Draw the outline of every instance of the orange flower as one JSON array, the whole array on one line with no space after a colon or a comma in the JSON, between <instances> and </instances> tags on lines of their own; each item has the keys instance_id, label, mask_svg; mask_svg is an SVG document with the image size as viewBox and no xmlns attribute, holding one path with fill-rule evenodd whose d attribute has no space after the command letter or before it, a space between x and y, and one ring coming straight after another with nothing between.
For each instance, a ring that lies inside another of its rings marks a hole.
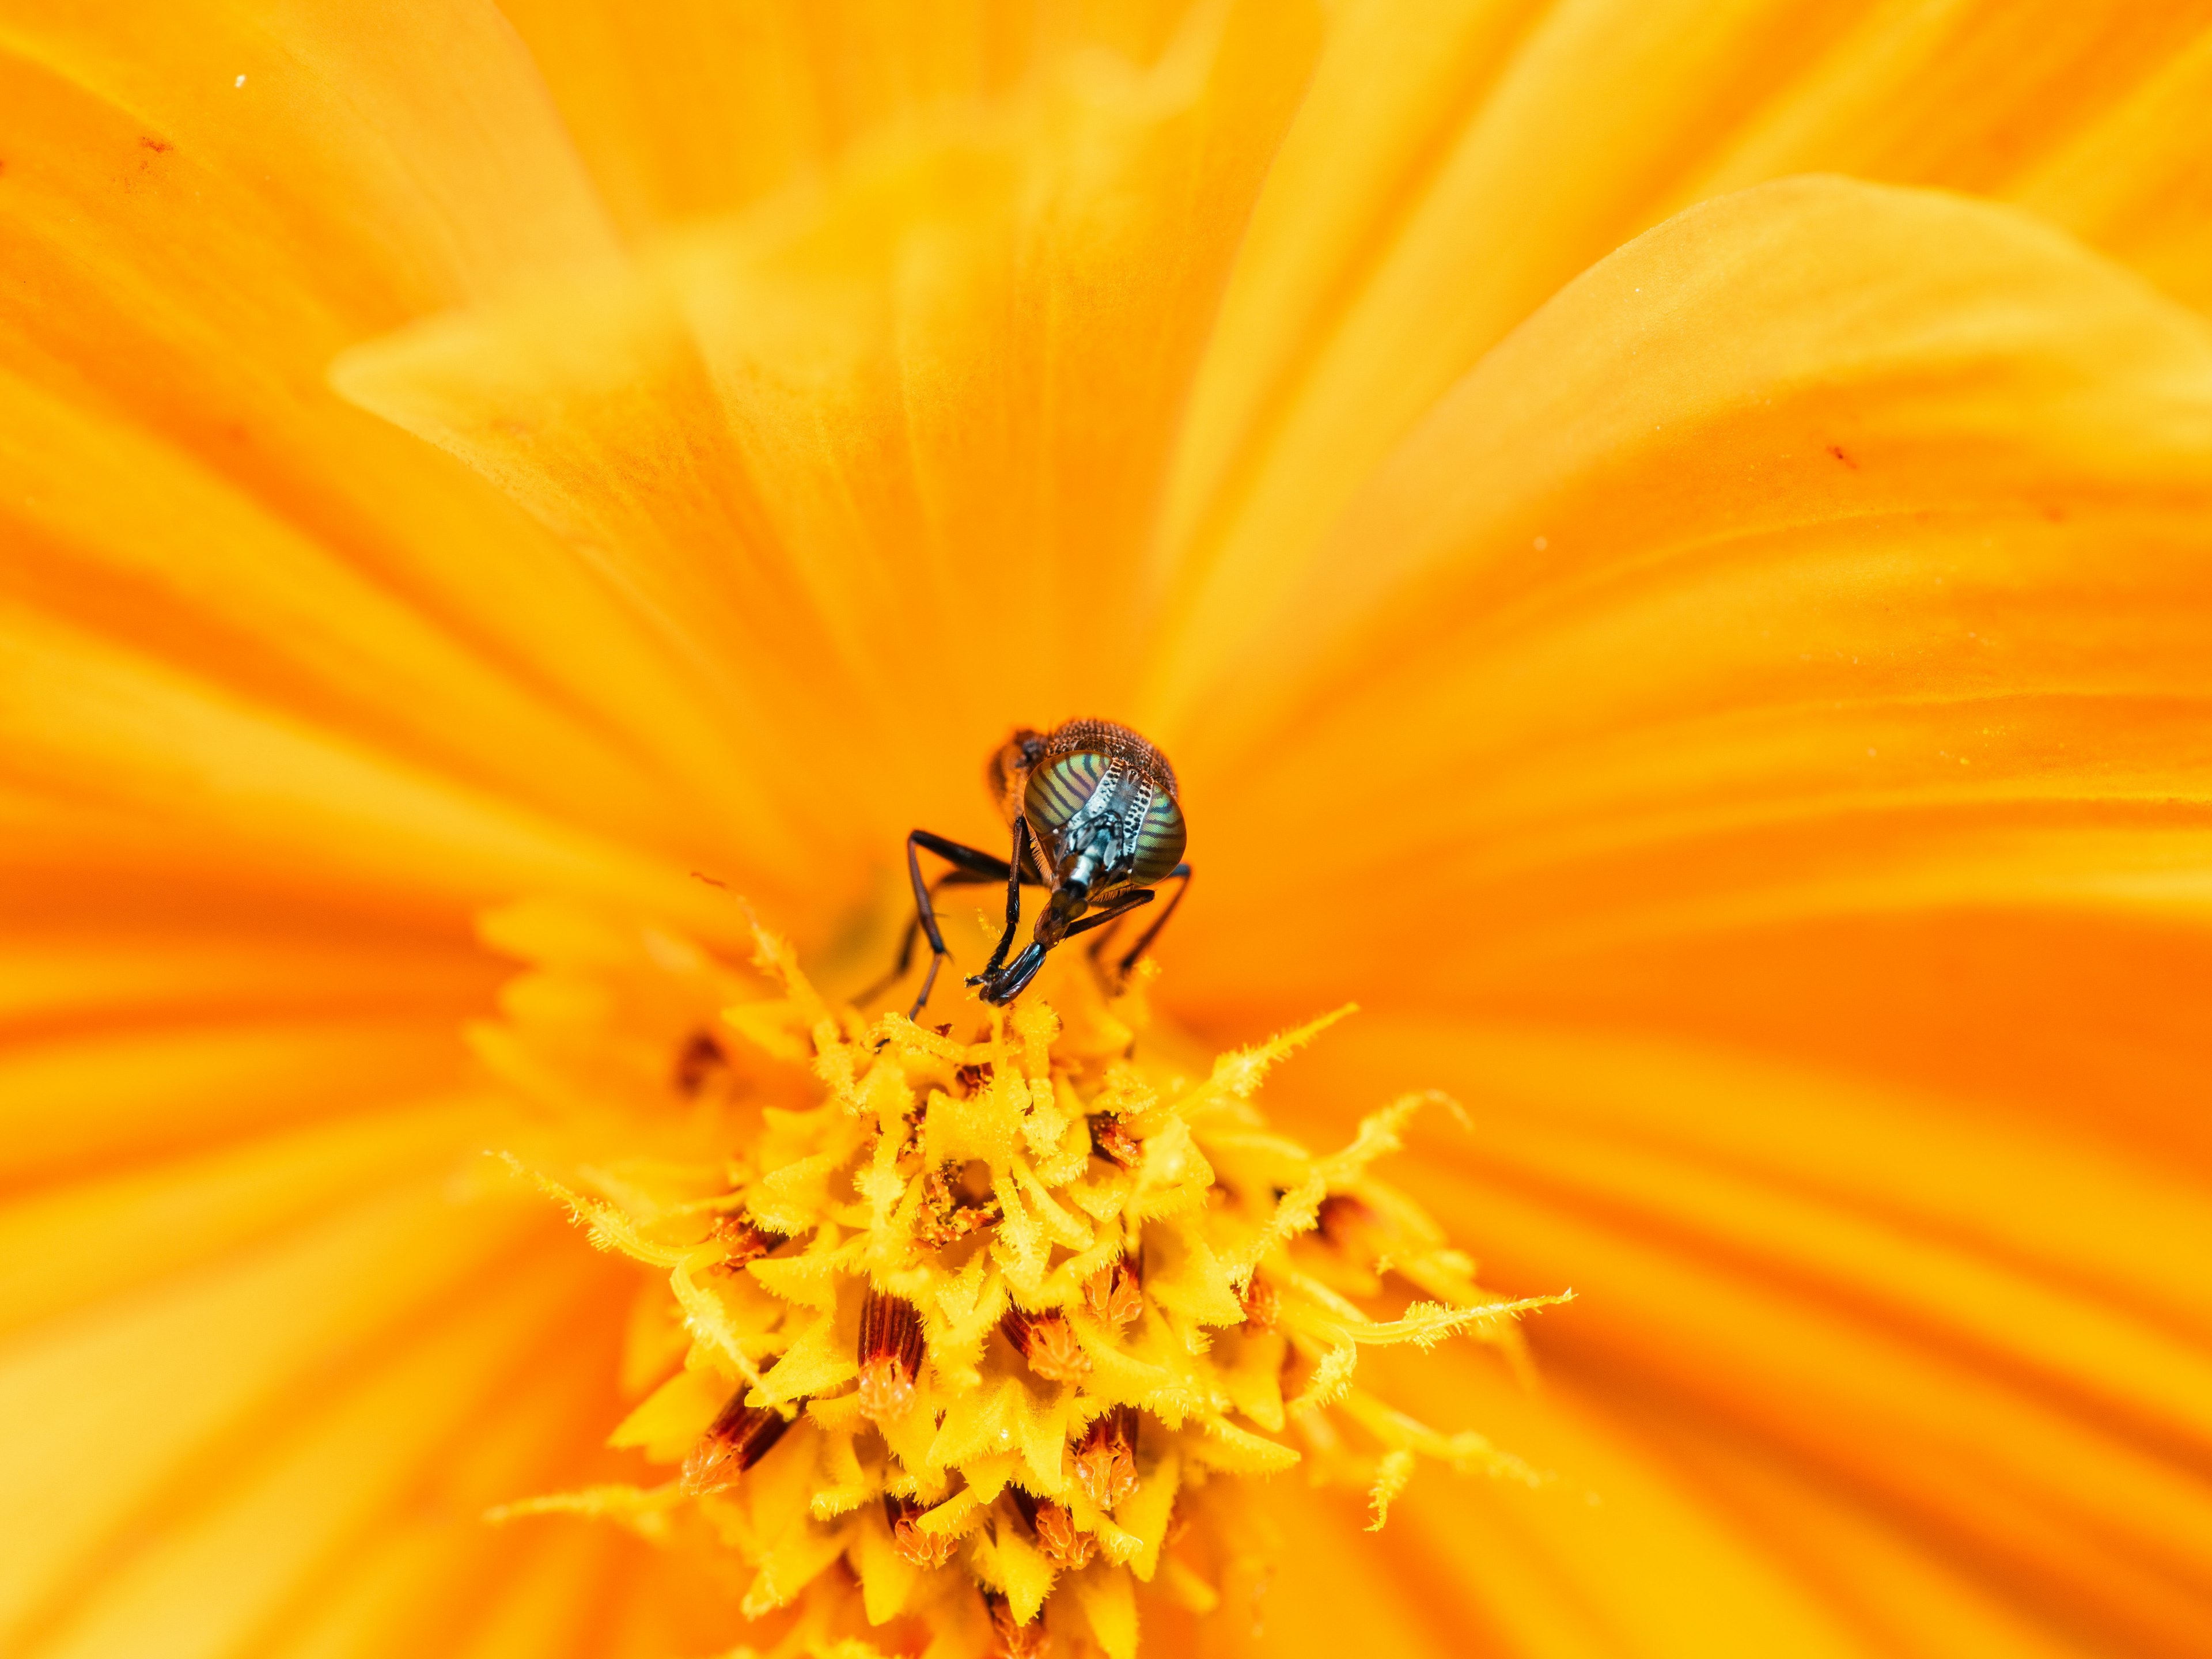
<instances>
[{"instance_id":1,"label":"orange flower","mask_svg":"<svg viewBox=\"0 0 2212 1659\"><path fill-rule=\"evenodd\" d=\"M2212 503L2211 35L2191 8L1355 4L584 8L446 3L400 8L15 7L0 25L0 724L7 846L9 1204L0 1213L0 1648L27 1653L696 1653L733 1639L728 1603L610 1527L480 1523L486 1507L604 1478L661 1308L478 1155L546 1129L464 1050L517 1062L516 1031L566 1034L550 1081L586 1079L562 1134L646 1140L696 1032L509 959L595 950L594 915L671 974L745 942L704 869L742 889L838 989L876 974L901 923L901 834L996 835L975 769L1008 726L1097 711L1130 718L1175 757L1200 871L1152 994L1182 1029L1231 1047L1356 997L1367 1010L1269 1083L1275 1113L1319 1146L1405 1088L1449 1089L1469 1120L1420 1124L1396 1174L1508 1291L1583 1293L1532 1330L1533 1391L1455 1347L1375 1374L1424 1419L1476 1426L1559 1476L1546 1487L1415 1480L1373 1540L1364 1505L1278 1478L1268 1642L1310 1652L2182 1654L2212 1637L2212 1213L2197 1120L2205 1092L2207 509Z\"/></svg>"}]
</instances>

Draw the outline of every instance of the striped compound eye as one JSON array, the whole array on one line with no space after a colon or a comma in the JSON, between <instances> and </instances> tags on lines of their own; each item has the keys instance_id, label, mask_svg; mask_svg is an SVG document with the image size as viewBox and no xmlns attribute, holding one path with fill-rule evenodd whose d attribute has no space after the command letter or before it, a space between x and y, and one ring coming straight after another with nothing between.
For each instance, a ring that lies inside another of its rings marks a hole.
<instances>
[{"instance_id":1,"label":"striped compound eye","mask_svg":"<svg viewBox=\"0 0 2212 1659\"><path fill-rule=\"evenodd\" d=\"M1093 894L1164 880L1180 860L1187 837L1182 816L1171 790L1158 775L1125 756L1086 750L1054 757L1033 770L1024 799L1030 823L1054 866L1065 869L1069 860L1090 851L1096 860L1097 873L1085 872Z\"/></svg>"}]
</instances>

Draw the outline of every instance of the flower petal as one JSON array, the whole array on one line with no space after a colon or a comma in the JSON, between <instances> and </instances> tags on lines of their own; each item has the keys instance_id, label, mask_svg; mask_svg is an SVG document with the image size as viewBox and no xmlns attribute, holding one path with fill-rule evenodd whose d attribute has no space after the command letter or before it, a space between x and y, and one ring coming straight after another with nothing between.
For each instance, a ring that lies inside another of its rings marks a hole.
<instances>
[{"instance_id":1,"label":"flower petal","mask_svg":"<svg viewBox=\"0 0 2212 1659\"><path fill-rule=\"evenodd\" d=\"M10 769L74 810L83 801L107 803L176 869L196 850L249 866L274 859L291 878L367 880L398 902L480 903L523 890L629 890L658 910L711 917L719 909L676 864L638 854L521 810L478 791L400 764L32 614L0 607L0 729L10 741Z\"/></svg>"},{"instance_id":2,"label":"flower petal","mask_svg":"<svg viewBox=\"0 0 2212 1659\"><path fill-rule=\"evenodd\" d=\"M1483 1256L1486 1280L1511 1290L1572 1280L1578 1297L1529 1327L1540 1365L1603 1418L1769 1489L1768 1502L1858 1511L1857 1526L1953 1562L1966 1591L2021 1626L2074 1624L2099 1651L2181 1647L2206 1619L2212 1490L2201 1472L2211 1443L2212 1302L2189 1267L2211 1243L2201 1180L2157 1154L2105 1145L2094 1123L2040 1126L1977 1100L1844 1081L1821 1071L1638 1036L1601 1024L1474 1028L1442 1020L1386 1019L1346 1029L1283 1082L1335 1116L1346 1089L1386 1091L1405 1073L1440 1083L1474 1105L1467 1125L1418 1127L1407 1183ZM1558 1528L1547 1544L1578 1577L1601 1577L1613 1539ZM1902 1601L1884 1613L1924 1651L1948 1612L1941 1597L1919 1613ZM1516 1447L1546 1462L1606 1455L1595 1443ZM1665 1559L1677 1550L1656 1530L1643 1540L1673 1577L1705 1581ZM1559 1469L1605 1492L1601 1462ZM1685 1502L1708 1502L1670 1452ZM1508 1435L1528 1414L1508 1406L1493 1431ZM1455 1382L1431 1377L1437 1414Z\"/></svg>"},{"instance_id":3,"label":"flower petal","mask_svg":"<svg viewBox=\"0 0 2212 1659\"><path fill-rule=\"evenodd\" d=\"M1400 1549L1429 1568L1412 1592L1444 1608L1463 1598L1469 1620L1487 1620L1511 1634L1503 1650L1535 1654L1911 1656L1924 1659L1969 1653L1996 1659L2088 1659L2097 1650L2043 1621L1908 1527L1863 1508L1832 1480L1818 1484L1729 1438L1728 1427L1667 1401L1638 1396L1640 1378L1609 1387L1602 1371L1547 1352L1539 1389L1516 1388L1478 1358L1442 1352L1431 1359L1431 1415L1470 1417L1554 1474L1533 1492L1496 1484L1487 1490L1417 1482L1392 1523Z\"/></svg>"},{"instance_id":4,"label":"flower petal","mask_svg":"<svg viewBox=\"0 0 2212 1659\"><path fill-rule=\"evenodd\" d=\"M892 7L823 6L801 0L752 0L714 8L635 7L619 11L568 0L512 0L504 7L539 65L607 200L629 229L644 233L684 219L728 212L831 164L856 142L884 127L931 118L946 106L1005 97L1049 59L1089 46L1147 64L1158 54L1191 7L1181 0L1090 8L1042 8L995 0L918 0Z\"/></svg>"},{"instance_id":5,"label":"flower petal","mask_svg":"<svg viewBox=\"0 0 2212 1659\"><path fill-rule=\"evenodd\" d=\"M440 1180L388 1188L228 1261L17 1335L0 1354L0 1420L11 1478L0 1498L0 1526L10 1540L11 1571L0 1583L0 1628L15 1636L61 1618L99 1569L102 1546L135 1522L192 1507L196 1492L211 1480L205 1460L242 1434L250 1443L317 1412L316 1370L368 1341L398 1340L436 1300L532 1233L543 1218L512 1203L459 1211Z\"/></svg>"},{"instance_id":6,"label":"flower petal","mask_svg":"<svg viewBox=\"0 0 2212 1659\"><path fill-rule=\"evenodd\" d=\"M1716 6L1701 0L1607 0L1550 8L1389 1L1356 9L1336 33L1261 203L1197 389L1165 531L1170 659L1196 650L1236 620L1236 597L1257 572L1306 556L1375 465L1451 382L1577 270L1691 202L1786 173L1832 168L1905 182L2002 191L2065 140L2156 79L2206 25L2198 7L2120 9L1993 0L1936 7L1808 8L1782 0ZM2185 198L2157 229L2121 219L2116 245L2172 264L2158 238L2193 236ZM2087 189L2130 192L2133 155L2087 158ZM2203 165L2187 126L2171 130L2169 177ZM1178 719L1198 695L1187 679L1167 679L1160 694ZM1379 76L1409 89L1403 98L1368 95ZM2100 222L2085 203L2075 221L2093 235Z\"/></svg>"},{"instance_id":7,"label":"flower petal","mask_svg":"<svg viewBox=\"0 0 2212 1659\"><path fill-rule=\"evenodd\" d=\"M423 313L508 289L527 271L611 258L614 244L515 40L489 7L380 13L373 27L301 8L279 16L146 9L137 42L164 39L176 58L118 52L113 33L84 35L64 15L10 22L0 55L0 257L15 278L0 295L0 351L8 396L0 410L0 534L23 552L8 583L20 596L191 667L380 734L410 729L507 787L544 798L596 775L609 790L599 808L643 824L656 794L690 803L653 816L775 842L757 795L747 799L702 701L592 573L477 481L335 398L322 382L328 361L345 346ZM278 65L240 89L228 72L204 84L173 67L208 52ZM574 796L559 811L595 816Z\"/></svg>"},{"instance_id":8,"label":"flower petal","mask_svg":"<svg viewBox=\"0 0 2212 1659\"><path fill-rule=\"evenodd\" d=\"M2009 185L2010 198L2112 253L2198 310L2212 310L2212 172L2205 161L2212 149L2212 30L2209 32Z\"/></svg>"},{"instance_id":9,"label":"flower petal","mask_svg":"<svg viewBox=\"0 0 2212 1659\"><path fill-rule=\"evenodd\" d=\"M167 173L181 161L196 179L218 174L231 195L216 220L234 233L248 214L222 211L253 199L263 235L252 245L209 248L216 270L179 258L166 269L175 283L207 283L225 266L262 270L247 291L266 291L270 267L320 271L310 292L337 281L403 294L416 313L500 289L522 270L586 257L606 247L607 228L528 57L495 8L478 2L403 5L369 15L343 6L213 4L185 8L133 0L91 17L64 5L18 9L0 34L20 135L9 149L11 173L69 167L65 126L101 108L136 118L147 141L108 158L110 211L76 233L96 238L107 217L143 215L186 221Z\"/></svg>"},{"instance_id":10,"label":"flower petal","mask_svg":"<svg viewBox=\"0 0 2212 1659\"><path fill-rule=\"evenodd\" d=\"M0 1210L0 1330L12 1329L149 1279L187 1270L204 1260L337 1206L363 1188L391 1182L427 1165L444 1166L490 1143L491 1132L507 1120L498 1102L452 1097L412 1103L379 1097L370 1110L199 1154L34 1190ZM187 1120L195 1130L207 1127L204 1109ZM175 1094L161 1091L162 1104L179 1105Z\"/></svg>"},{"instance_id":11,"label":"flower petal","mask_svg":"<svg viewBox=\"0 0 2212 1659\"><path fill-rule=\"evenodd\" d=\"M553 1357L573 1330L581 1273L515 1275L502 1295L444 1316L421 1334L384 1340L354 1373L309 1391L315 1403L288 1421L281 1410L264 1410L248 1446L186 1484L191 1493L141 1540L126 1542L103 1567L95 1596L63 1596L42 1611L46 1652L64 1656L158 1650L188 1659L221 1659L312 1613L319 1581L343 1571L356 1542L385 1535L411 1496L441 1485L440 1462L467 1454L479 1425L535 1380L532 1362ZM575 1426L570 1422L536 1425L541 1431Z\"/></svg>"},{"instance_id":12,"label":"flower petal","mask_svg":"<svg viewBox=\"0 0 2212 1659\"><path fill-rule=\"evenodd\" d=\"M2202 789L2192 707L2207 691L2200 574L2212 465L2212 339L2201 321L2025 216L1942 196L1815 179L1767 186L1693 210L1593 270L1484 362L1404 447L1320 561L1238 596L1257 638L1210 664L1203 726L1171 737L1210 835L1233 847L1279 846L1282 823L1316 823L1292 848L1298 888L1364 891L1361 906L1314 915L1280 902L1293 871L1252 856L1208 874L1215 926L1177 942L1200 975L1255 997L1291 963L1334 963L1283 1001L1308 1004L1388 974L1407 996L1525 975L1543 955L1848 911L2004 903L2119 908L2192 905L2204 830L2178 799Z\"/></svg>"},{"instance_id":13,"label":"flower petal","mask_svg":"<svg viewBox=\"0 0 2212 1659\"><path fill-rule=\"evenodd\" d=\"M78 1170L106 1158L175 1150L319 1115L335 1115L427 1092L448 1082L458 1067L454 1033L434 1024L354 1017L324 1020L300 1019L15 1042L0 1066L6 1146L0 1172L14 1181Z\"/></svg>"},{"instance_id":14,"label":"flower petal","mask_svg":"<svg viewBox=\"0 0 2212 1659\"><path fill-rule=\"evenodd\" d=\"M102 418L0 370L0 496L21 503L9 586L38 592L48 610L73 615L111 639L136 637L172 665L196 670L398 750L488 780L575 823L621 815L611 827L641 839L682 811L680 801L596 732L501 674L403 600L208 469L121 422Z\"/></svg>"},{"instance_id":15,"label":"flower petal","mask_svg":"<svg viewBox=\"0 0 2212 1659\"><path fill-rule=\"evenodd\" d=\"M1765 186L1687 213L1595 267L1491 355L1407 442L1316 565L1281 599L1252 592L1267 647L1208 683L1206 720L1178 749L1206 833L1249 848L1306 823L1295 870L1264 857L1206 869L1209 922L1177 939L1175 983L1211 978L1218 1017L1246 1024L1346 995L1380 1006L1283 1075L1334 1121L1405 1086L1444 1086L1472 1108L1471 1131L1419 1127L1412 1187L1472 1243L1500 1289L1580 1291L1530 1328L1542 1373L1564 1382L1577 1435L1516 1445L1600 1491L1638 1494L1595 1528L1526 1507L1441 1537L1514 1538L1541 1591L1516 1594L1495 1565L1462 1569L1537 1628L1635 1631L1649 1651L1698 1650L1668 1587L1768 1574L1767 1606L1866 1630L1872 1651L2045 1651L2076 1631L2086 1651L2183 1650L2211 1617L2212 1304L2193 1266L2209 1251L2198 1094L2212 1052L2193 991L2212 971L2205 907L2206 511L2212 491L2212 336L2195 317L2036 222L1954 198L1815 179Z\"/></svg>"},{"instance_id":16,"label":"flower petal","mask_svg":"<svg viewBox=\"0 0 2212 1659\"><path fill-rule=\"evenodd\" d=\"M719 674L737 744L756 775L812 809L807 839L831 870L874 862L894 826L975 815L975 758L1023 703L1042 711L1113 694L1130 673L1129 612L1170 427L1231 252L1313 51L1304 13L1252 4L1208 10L1146 70L1097 54L1073 60L1019 108L889 141L842 172L819 202L798 197L665 246L635 271L541 294L531 302L442 321L349 354L337 372L347 394L462 456L568 537L659 621L671 649ZM1018 707L1010 709L1006 652L1038 623L1049 632L1021 652ZM817 773L823 755L848 755L809 799L789 781ZM914 698L925 682L938 718L917 730Z\"/></svg>"}]
</instances>

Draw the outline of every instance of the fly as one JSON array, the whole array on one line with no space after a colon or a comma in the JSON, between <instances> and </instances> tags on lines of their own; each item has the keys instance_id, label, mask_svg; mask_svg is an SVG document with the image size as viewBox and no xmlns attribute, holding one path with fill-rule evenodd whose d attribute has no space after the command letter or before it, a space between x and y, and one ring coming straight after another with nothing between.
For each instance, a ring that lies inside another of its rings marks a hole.
<instances>
[{"instance_id":1,"label":"fly","mask_svg":"<svg viewBox=\"0 0 2212 1659\"><path fill-rule=\"evenodd\" d=\"M1048 732L1018 729L989 760L987 783L1011 828L1012 846L1006 860L918 828L906 840L915 911L887 985L903 975L910 963L917 933L927 935L933 957L908 1017L919 1018L943 963L951 959L934 914L933 898L945 886L1006 884L1006 928L984 969L966 981L994 1006L1011 1002L1032 981L1048 951L1064 940L1109 926L1158 898L1158 885L1172 879L1179 884L1151 925L1113 967L1111 982L1117 987L1156 939L1183 897L1192 870L1182 857L1188 837L1173 769L1155 745L1127 726L1098 719L1069 720ZM1046 901L1028 944L1008 961L1021 915L1021 887L1045 889ZM920 860L927 850L951 866L933 884L925 881ZM1093 961L1113 935L1108 932L1093 943Z\"/></svg>"}]
</instances>

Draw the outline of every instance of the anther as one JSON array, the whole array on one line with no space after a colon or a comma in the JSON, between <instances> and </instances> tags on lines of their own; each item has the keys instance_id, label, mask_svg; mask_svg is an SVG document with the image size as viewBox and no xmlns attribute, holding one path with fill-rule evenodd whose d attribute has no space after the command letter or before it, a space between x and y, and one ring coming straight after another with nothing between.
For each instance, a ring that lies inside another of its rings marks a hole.
<instances>
[{"instance_id":1,"label":"anther","mask_svg":"<svg viewBox=\"0 0 2212 1659\"><path fill-rule=\"evenodd\" d=\"M945 1165L930 1171L924 1178L922 1202L916 1223L916 1238L927 1247L939 1248L999 1222L1002 1211L994 1192L988 1164L972 1159L966 1166Z\"/></svg>"},{"instance_id":2,"label":"anther","mask_svg":"<svg viewBox=\"0 0 2212 1659\"><path fill-rule=\"evenodd\" d=\"M1163 1540L1164 1546L1171 1547L1179 1542L1190 1530L1192 1521L1185 1495L1179 1491L1171 1504Z\"/></svg>"},{"instance_id":3,"label":"anther","mask_svg":"<svg viewBox=\"0 0 2212 1659\"><path fill-rule=\"evenodd\" d=\"M789 1428L790 1421L772 1407L751 1407L744 1404L750 1384L741 1384L685 1458L681 1471L681 1487L688 1495L699 1496L726 1488L767 1455Z\"/></svg>"},{"instance_id":4,"label":"anther","mask_svg":"<svg viewBox=\"0 0 2212 1659\"><path fill-rule=\"evenodd\" d=\"M697 1096L713 1070L728 1064L727 1054L710 1031L700 1030L693 1033L678 1054L674 1064L672 1079L677 1089L687 1097Z\"/></svg>"},{"instance_id":5,"label":"anther","mask_svg":"<svg viewBox=\"0 0 2212 1659\"><path fill-rule=\"evenodd\" d=\"M1081 1349L1067 1321L1055 1314L1033 1315L1012 1305L1001 1319L1001 1328L1010 1341L1022 1353L1032 1372L1050 1382L1076 1383L1091 1372L1091 1360Z\"/></svg>"},{"instance_id":6,"label":"anther","mask_svg":"<svg viewBox=\"0 0 2212 1659\"><path fill-rule=\"evenodd\" d=\"M911 1407L925 1348L920 1311L910 1302L870 1288L863 1303L858 1352L860 1364L859 1397L861 1413L878 1422L899 1418Z\"/></svg>"},{"instance_id":7,"label":"anther","mask_svg":"<svg viewBox=\"0 0 2212 1659\"><path fill-rule=\"evenodd\" d=\"M1098 1270L1085 1285L1085 1300L1093 1313L1101 1320L1117 1328L1134 1322L1143 1313L1143 1299L1139 1267L1135 1258L1126 1257Z\"/></svg>"},{"instance_id":8,"label":"anther","mask_svg":"<svg viewBox=\"0 0 2212 1659\"><path fill-rule=\"evenodd\" d=\"M1131 1133L1119 1119L1104 1114L1088 1118L1093 1151L1125 1170L1133 1170L1143 1161L1142 1142Z\"/></svg>"},{"instance_id":9,"label":"anther","mask_svg":"<svg viewBox=\"0 0 2212 1659\"><path fill-rule=\"evenodd\" d=\"M1133 1458L1139 1415L1133 1407L1117 1405L1091 1422L1074 1451L1075 1474L1093 1503L1108 1512L1134 1492L1138 1481Z\"/></svg>"},{"instance_id":10,"label":"anther","mask_svg":"<svg viewBox=\"0 0 2212 1659\"><path fill-rule=\"evenodd\" d=\"M924 1508L914 1500L884 1494L884 1504L896 1551L903 1559L918 1567L933 1568L945 1566L957 1552L960 1540L946 1534L925 1530L918 1524Z\"/></svg>"},{"instance_id":11,"label":"anther","mask_svg":"<svg viewBox=\"0 0 2212 1659\"><path fill-rule=\"evenodd\" d=\"M1064 1570L1077 1571L1087 1565L1096 1553L1097 1540L1091 1534L1078 1529L1071 1512L1059 1504L1048 1502L1039 1504L1035 1529L1040 1550L1053 1565Z\"/></svg>"},{"instance_id":12,"label":"anther","mask_svg":"<svg viewBox=\"0 0 2212 1659\"><path fill-rule=\"evenodd\" d=\"M1049 1638L1041 1621L1023 1625L1016 1620L1011 1605L1004 1596L987 1589L982 1592L988 1610L998 1655L1003 1659L1042 1659L1049 1651Z\"/></svg>"},{"instance_id":13,"label":"anther","mask_svg":"<svg viewBox=\"0 0 2212 1659\"><path fill-rule=\"evenodd\" d=\"M1340 1244L1346 1243L1352 1231L1371 1214L1367 1205L1352 1194L1339 1193L1329 1194L1323 1198L1317 1209L1318 1231L1332 1243Z\"/></svg>"},{"instance_id":14,"label":"anther","mask_svg":"<svg viewBox=\"0 0 2212 1659\"><path fill-rule=\"evenodd\" d=\"M724 1246L725 1253L720 1267L733 1270L750 1261L766 1255L787 1241L787 1236L763 1229L742 1212L719 1217L714 1229L714 1237Z\"/></svg>"},{"instance_id":15,"label":"anther","mask_svg":"<svg viewBox=\"0 0 2212 1659\"><path fill-rule=\"evenodd\" d=\"M1018 1486L1008 1486L1006 1491L1047 1559L1057 1568L1075 1571L1088 1564L1095 1553L1098 1544L1094 1535L1079 1529L1070 1511L1056 1503L1036 1498Z\"/></svg>"},{"instance_id":16,"label":"anther","mask_svg":"<svg viewBox=\"0 0 2212 1659\"><path fill-rule=\"evenodd\" d=\"M1261 1334L1273 1328L1279 1315L1279 1296L1273 1284L1255 1273L1238 1295L1246 1316L1242 1329L1245 1334Z\"/></svg>"}]
</instances>

